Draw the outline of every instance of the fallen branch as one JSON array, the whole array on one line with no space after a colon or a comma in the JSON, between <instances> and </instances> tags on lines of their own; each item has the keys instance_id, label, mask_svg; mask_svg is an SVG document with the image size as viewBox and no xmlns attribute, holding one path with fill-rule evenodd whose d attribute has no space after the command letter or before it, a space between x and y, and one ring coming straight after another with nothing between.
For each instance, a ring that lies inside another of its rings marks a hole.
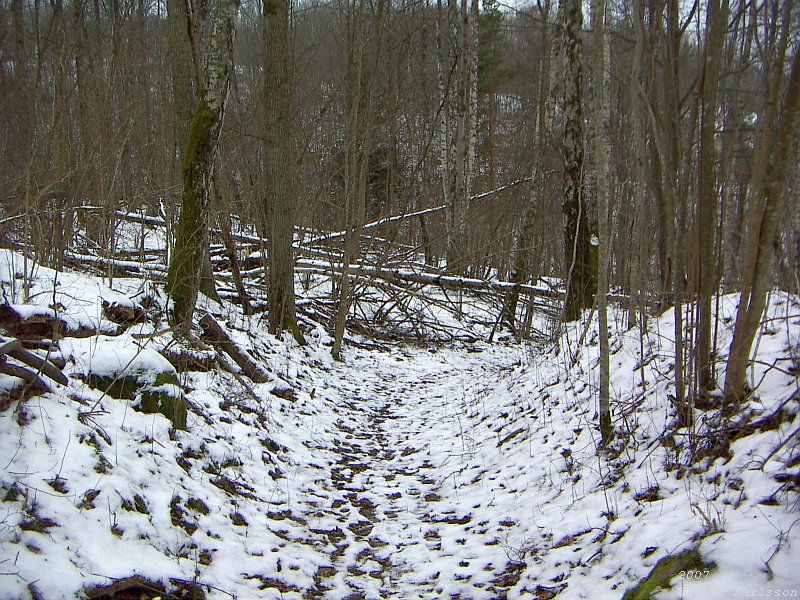
<instances>
[{"instance_id":1,"label":"fallen branch","mask_svg":"<svg viewBox=\"0 0 800 600\"><path fill-rule=\"evenodd\" d=\"M224 351L241 369L243 373L256 383L265 383L271 381L272 378L259 367L256 362L237 346L220 324L209 314L206 314L200 319L199 323L203 331L203 338L210 343Z\"/></svg>"},{"instance_id":2,"label":"fallen branch","mask_svg":"<svg viewBox=\"0 0 800 600\"><path fill-rule=\"evenodd\" d=\"M35 369L36 373L32 373L38 380L38 373L42 374L62 385L68 385L68 379L58 367L45 358L41 357L22 347L21 342L17 339L0 338L0 355L7 355ZM18 375L14 373L5 373L21 377L27 381L31 382L36 380L23 375ZM5 364L6 367L11 367L12 365Z\"/></svg>"},{"instance_id":3,"label":"fallen branch","mask_svg":"<svg viewBox=\"0 0 800 600\"><path fill-rule=\"evenodd\" d=\"M357 264L349 266L350 272L355 275L378 278L394 284L405 283L412 283L436 286L446 290L503 291L514 290L534 296L562 300L564 296L564 292L544 287L508 282L492 281L430 273L423 273L405 270L370 267ZM298 269L323 274L328 274L332 271L341 272L341 264L320 263L312 261L298 261ZM619 299L617 296L609 295L609 299Z\"/></svg>"},{"instance_id":4,"label":"fallen branch","mask_svg":"<svg viewBox=\"0 0 800 600\"><path fill-rule=\"evenodd\" d=\"M43 393L51 391L48 385L34 372L26 368L14 364L8 363L2 358L0 358L0 374L2 374L21 379L31 386L37 393Z\"/></svg>"},{"instance_id":5,"label":"fallen branch","mask_svg":"<svg viewBox=\"0 0 800 600\"><path fill-rule=\"evenodd\" d=\"M162 279L166 278L167 267L159 263L144 263L136 261L130 261L83 254L67 251L64 257L70 262L81 266L92 265L98 265L104 267L110 267L123 273L146 273L150 276L157 279Z\"/></svg>"},{"instance_id":6,"label":"fallen branch","mask_svg":"<svg viewBox=\"0 0 800 600\"><path fill-rule=\"evenodd\" d=\"M424 216L445 210L448 205L440 205L433 207L413 212L383 218L366 224L362 227L362 231L368 230L392 223L410 219L417 217ZM322 235L303 242L295 246L296 249L342 238L346 236L347 231L343 230ZM527 177L510 183L495 189L468 198L470 202L476 202L504 191L531 180L531 178Z\"/></svg>"}]
</instances>

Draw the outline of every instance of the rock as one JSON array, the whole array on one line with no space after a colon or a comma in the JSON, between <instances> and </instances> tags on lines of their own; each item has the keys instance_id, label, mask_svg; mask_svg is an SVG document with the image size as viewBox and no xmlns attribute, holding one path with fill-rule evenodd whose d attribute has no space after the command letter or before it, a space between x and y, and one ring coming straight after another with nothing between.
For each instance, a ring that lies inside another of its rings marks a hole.
<instances>
[{"instance_id":1,"label":"rock","mask_svg":"<svg viewBox=\"0 0 800 600\"><path fill-rule=\"evenodd\" d=\"M168 418L176 429L186 429L187 415L187 402L182 390L177 384L165 384L154 388L147 388L140 391L138 395L139 406L143 413L160 413Z\"/></svg>"},{"instance_id":2,"label":"rock","mask_svg":"<svg viewBox=\"0 0 800 600\"><path fill-rule=\"evenodd\" d=\"M112 398L134 400L134 408L146 413L159 413L168 418L176 429L186 429L187 411L187 401L179 382L178 375L174 367L160 354L151 349L113 347L113 352L103 352L102 346L98 345L99 350L92 358L90 369L85 378L88 385L103 391Z\"/></svg>"},{"instance_id":3,"label":"rock","mask_svg":"<svg viewBox=\"0 0 800 600\"><path fill-rule=\"evenodd\" d=\"M669 589L671 585L671 580L680 574L707 573L715 568L714 563L708 563L704 560L697 548L685 550L677 554L665 556L657 562L647 577L635 587L625 592L622 600L649 600L655 592L661 589Z\"/></svg>"}]
</instances>

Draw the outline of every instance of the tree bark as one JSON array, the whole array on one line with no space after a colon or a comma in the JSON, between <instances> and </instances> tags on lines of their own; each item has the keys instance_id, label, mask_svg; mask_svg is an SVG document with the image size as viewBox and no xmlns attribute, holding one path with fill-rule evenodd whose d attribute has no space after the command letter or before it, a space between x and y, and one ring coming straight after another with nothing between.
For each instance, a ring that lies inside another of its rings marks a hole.
<instances>
[{"instance_id":1,"label":"tree bark","mask_svg":"<svg viewBox=\"0 0 800 600\"><path fill-rule=\"evenodd\" d=\"M241 369L243 373L256 383L266 383L272 379L247 353L240 349L223 328L210 314L204 314L199 323L203 331L203 337L211 343L221 349L232 358Z\"/></svg>"},{"instance_id":2,"label":"tree bark","mask_svg":"<svg viewBox=\"0 0 800 600\"><path fill-rule=\"evenodd\" d=\"M177 156L181 156L188 138L193 116L193 110L197 102L193 84L194 80L193 74L191 41L189 33L190 23L186 4L187 0L167 0L166 5L168 17L168 44L170 55L170 68L173 110L175 117L175 147Z\"/></svg>"},{"instance_id":3,"label":"tree bark","mask_svg":"<svg viewBox=\"0 0 800 600\"><path fill-rule=\"evenodd\" d=\"M472 191L477 131L477 100L478 0L448 0L446 16L440 0L437 3L437 38L440 98L442 109L440 131L440 168L444 196L447 207L446 219L447 267L451 272L462 273L467 265L466 233L467 229L468 200Z\"/></svg>"},{"instance_id":4,"label":"tree bark","mask_svg":"<svg viewBox=\"0 0 800 600\"><path fill-rule=\"evenodd\" d=\"M562 209L566 219L564 240L567 275L567 295L565 301L563 320L570 321L579 319L582 309L592 307L596 286L596 280L592 263L592 256L587 205L584 192L584 132L582 98L583 75L581 30L582 26L582 6L580 0L567 0L563 7L565 64L564 69L564 100L563 104L564 122L564 168Z\"/></svg>"},{"instance_id":5,"label":"tree bark","mask_svg":"<svg viewBox=\"0 0 800 600\"><path fill-rule=\"evenodd\" d=\"M549 20L550 2L546 1L540 8L543 47L537 103L537 114L535 147L536 149L531 184L530 196L523 212L523 224L516 238L510 281L516 283L523 283L531 279L534 262L534 247L537 242L536 238L537 208L541 210L545 197L545 172L546 138L551 128L551 112L549 99L551 95L550 82L551 59L550 26ZM519 296L518 290L514 289L507 294L504 303L505 320L518 336L524 332L517 330L516 319Z\"/></svg>"},{"instance_id":6,"label":"tree bark","mask_svg":"<svg viewBox=\"0 0 800 600\"><path fill-rule=\"evenodd\" d=\"M360 240L366 217L366 197L369 157L372 146L375 85L374 77L380 60L383 35L386 0L379 0L375 22L375 41L374 60L370 70L369 85L362 117L360 111L362 88L362 70L366 44L366 14L365 0L359 0L358 10L354 14L355 33L351 49L351 63L349 67L349 95L348 150L345 185L348 208L348 232L345 242L341 280L332 354L335 360L341 360L341 351L350 305L350 264L357 256Z\"/></svg>"},{"instance_id":7,"label":"tree bark","mask_svg":"<svg viewBox=\"0 0 800 600\"><path fill-rule=\"evenodd\" d=\"M239 5L238 0L221 0L213 8L210 25L211 31L205 66L205 88L201 93L190 129L182 160L183 194L181 215L176 235L176 240L168 271L167 290L173 302L173 308L170 318L172 325L186 330L190 328L201 280L203 261L208 248L209 209L211 194L211 182L230 84L233 56L233 44L235 33L235 20Z\"/></svg>"},{"instance_id":8,"label":"tree bark","mask_svg":"<svg viewBox=\"0 0 800 600\"><path fill-rule=\"evenodd\" d=\"M594 143L593 149L595 189L598 211L598 264L597 307L599 324L600 376L599 403L599 425L601 436L601 447L606 447L613 437L613 428L610 405L610 374L607 302L609 249L608 214L609 199L608 195L609 175L608 171L610 143L608 132L609 117L607 99L607 61L606 38L604 29L605 13L605 0L592 0L591 8L593 51L592 62Z\"/></svg>"},{"instance_id":9,"label":"tree bark","mask_svg":"<svg viewBox=\"0 0 800 600\"><path fill-rule=\"evenodd\" d=\"M697 338L695 348L695 369L697 393L701 395L706 393L716 385L711 344L712 316L712 298L717 288L714 243L717 220L716 126L721 57L727 17L727 0L710 0L707 6L706 25L706 35L700 95L701 106L700 143L698 170L698 198L695 213L698 252L696 288L697 294Z\"/></svg>"},{"instance_id":10,"label":"tree bark","mask_svg":"<svg viewBox=\"0 0 800 600\"><path fill-rule=\"evenodd\" d=\"M264 167L266 178L264 210L269 249L269 330L273 335L285 330L289 330L299 343L306 343L297 325L295 310L293 236L294 228L292 174L293 167L291 109L293 80L289 39L289 0L265 0L264 5L264 55L272 60L266 65L264 79Z\"/></svg>"}]
</instances>

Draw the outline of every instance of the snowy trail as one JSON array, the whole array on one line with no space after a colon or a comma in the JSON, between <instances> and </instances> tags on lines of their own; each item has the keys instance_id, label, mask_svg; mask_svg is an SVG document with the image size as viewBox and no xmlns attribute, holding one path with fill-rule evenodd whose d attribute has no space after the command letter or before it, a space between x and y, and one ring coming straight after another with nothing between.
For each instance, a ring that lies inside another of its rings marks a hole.
<instances>
[{"instance_id":1,"label":"snowy trail","mask_svg":"<svg viewBox=\"0 0 800 600\"><path fill-rule=\"evenodd\" d=\"M495 599L618 599L663 561L688 554L699 556L711 575L689 578L658 594L666 600L764 595L796 596L800 558L797 529L800 300L774 292L750 373L759 390L733 418L698 408L691 432L678 427L671 409L674 311L648 320L648 331L625 328L621 313L615 313L611 350L616 440L606 453L597 453L597 327L575 322L544 352L530 346L477 343L427 348L355 340L346 347L345 363L333 363L324 328L310 330L306 347L268 335L261 316L243 317L234 306L212 313L238 346L270 374L271 381L257 384L223 366L174 371L163 356L176 340L148 323L123 334L61 339L58 347L70 385L8 403L0 415L0 510L0 597L57 600L107 596L110 589L178 595L201 588L209 600L258 598L266 600ZM70 322L87 329L115 328L103 317L102 302L128 301L141 291L138 279L115 292L93 277L38 269L31 297L48 303L56 292ZM164 415L139 412L133 399L113 396L89 384L95 373L139 374L149 387L157 374L175 376L190 406L186 430L176 431ZM721 298L720 357L729 346L738 298L732 295ZM18 289L19 271L10 267L0 274L7 289ZM11 267L27 260L4 251ZM23 310L53 310L40 303Z\"/></svg>"},{"instance_id":2,"label":"snowy trail","mask_svg":"<svg viewBox=\"0 0 800 600\"><path fill-rule=\"evenodd\" d=\"M329 385L334 387L342 412L335 426L341 434L332 448L318 448L328 455L327 477L319 483L322 488L302 490L304 497L310 499L300 511L308 517L310 530L325 535L334 546L329 569L322 569L316 578L318 597L335 597L334 589L350 588L349 598L439 598L443 592L439 577L456 564L467 570L471 561L486 558L486 549L467 546L467 540L475 542L469 506L461 506L453 492L451 472L456 472L469 450L460 419L467 398L474 399L485 381L496 381L498 369L514 360L515 356L497 349L481 353L443 351L437 354L395 350L388 354L370 353L351 356L346 365L335 365ZM508 573L506 561L489 560L479 566L484 576L473 582L475 566L464 573L459 588L472 589L464 597L499 597L489 582ZM458 598L459 590L452 590L446 596ZM327 506L321 506L319 495L327 498Z\"/></svg>"}]
</instances>

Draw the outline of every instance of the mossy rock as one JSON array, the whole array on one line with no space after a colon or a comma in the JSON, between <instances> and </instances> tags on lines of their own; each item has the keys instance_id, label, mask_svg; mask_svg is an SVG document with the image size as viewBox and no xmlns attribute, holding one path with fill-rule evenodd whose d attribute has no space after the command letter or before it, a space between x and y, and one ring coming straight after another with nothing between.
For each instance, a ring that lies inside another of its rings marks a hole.
<instances>
[{"instance_id":1,"label":"mossy rock","mask_svg":"<svg viewBox=\"0 0 800 600\"><path fill-rule=\"evenodd\" d=\"M653 594L662 589L667 589L671 588L670 581L682 572L714 570L716 564L705 561L697 548L692 548L675 555L667 556L658 561L646 578L635 587L625 592L622 600L650 600Z\"/></svg>"},{"instance_id":2,"label":"mossy rock","mask_svg":"<svg viewBox=\"0 0 800 600\"><path fill-rule=\"evenodd\" d=\"M101 376L90 374L86 380L88 385L104 392L110 397L118 399L135 399L138 392L142 385L135 376Z\"/></svg>"},{"instance_id":3,"label":"mossy rock","mask_svg":"<svg viewBox=\"0 0 800 600\"><path fill-rule=\"evenodd\" d=\"M180 387L173 384L166 384L156 387L149 387L141 390L138 395L138 408L145 413L160 413L168 418L176 429L186 429L187 413L187 401Z\"/></svg>"},{"instance_id":4,"label":"mossy rock","mask_svg":"<svg viewBox=\"0 0 800 600\"><path fill-rule=\"evenodd\" d=\"M165 359L159 372L133 367L125 373L89 373L86 379L88 385L103 391L111 398L135 400L134 407L145 413L159 413L168 418L176 429L186 429L187 413L187 402L174 368Z\"/></svg>"}]
</instances>

